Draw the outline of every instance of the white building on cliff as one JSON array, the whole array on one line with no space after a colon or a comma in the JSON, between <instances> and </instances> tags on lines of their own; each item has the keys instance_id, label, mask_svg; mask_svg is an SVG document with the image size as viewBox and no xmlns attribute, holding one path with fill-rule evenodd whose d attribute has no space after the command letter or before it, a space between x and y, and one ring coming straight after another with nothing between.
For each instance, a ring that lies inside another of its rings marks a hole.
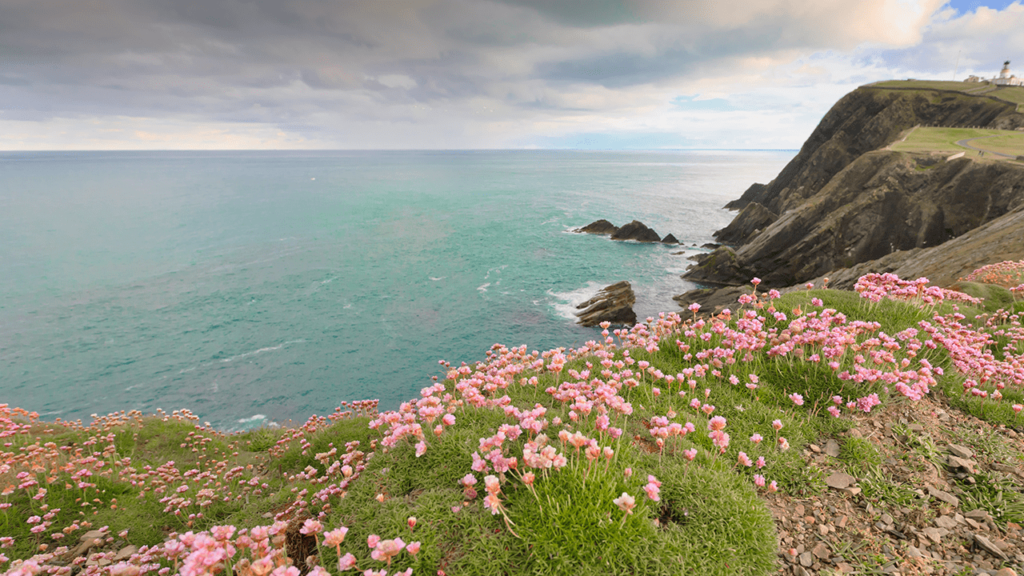
<instances>
[{"instance_id":1,"label":"white building on cliff","mask_svg":"<svg viewBox=\"0 0 1024 576\"><path fill-rule=\"evenodd\" d=\"M967 78L966 82L988 82L996 85L1005 86L1024 86L1024 78L1019 78L1011 74L1009 66L1011 61L1007 60L998 75L990 80L986 80L973 75Z\"/></svg>"}]
</instances>

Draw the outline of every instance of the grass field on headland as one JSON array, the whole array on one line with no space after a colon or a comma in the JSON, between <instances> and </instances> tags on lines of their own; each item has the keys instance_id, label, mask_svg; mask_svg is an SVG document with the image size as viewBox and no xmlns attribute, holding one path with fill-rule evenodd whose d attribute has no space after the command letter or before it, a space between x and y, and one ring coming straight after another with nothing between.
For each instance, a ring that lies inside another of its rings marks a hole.
<instances>
[{"instance_id":1,"label":"grass field on headland","mask_svg":"<svg viewBox=\"0 0 1024 576\"><path fill-rule=\"evenodd\" d=\"M443 365L443 376L395 412L377 413L375 401L351 403L295 429L267 428L229 436L199 425L188 411L146 417L135 413L110 415L91 424L39 422L36 415L2 405L0 419L4 446L0 454L0 566L15 574L69 574L80 568L108 574L236 574L251 576L343 573L354 568L369 574L765 574L776 569L778 545L767 498L819 494L825 489L821 470L806 464L807 447L828 438L844 438L837 464L854 473L879 460L876 447L842 435L862 418L891 406L912 407L924 397L941 396L954 408L995 425L1017 426L1024 395L1021 263L982 271L960 286L975 297L886 276L863 277L856 292L815 289L783 295L752 289L730 312L711 317L668 313L627 330L607 330L579 349L535 352L495 344L476 365ZM1024 498L1014 486L999 484L1001 497L986 508L996 523L1024 523ZM876 504L901 501L915 487L879 476L871 484ZM903 502L928 514L941 503L926 499Z\"/></svg>"},{"instance_id":2,"label":"grass field on headland","mask_svg":"<svg viewBox=\"0 0 1024 576\"><path fill-rule=\"evenodd\" d=\"M965 140L970 140L969 145L986 152L996 152L1013 156L1024 155L1024 132L1015 131L961 128L917 127L908 134L905 140L893 143L890 148L896 151L916 153L952 154L962 152L971 157L978 157L981 152L957 144ZM985 158L998 159L1001 157L986 153Z\"/></svg>"},{"instance_id":3,"label":"grass field on headland","mask_svg":"<svg viewBox=\"0 0 1024 576\"><path fill-rule=\"evenodd\" d=\"M878 88L915 89L923 89L955 91L970 95L978 95L991 96L1024 106L1024 87L1016 86L1000 86L983 82L938 81L932 80L890 80L869 85Z\"/></svg>"}]
</instances>

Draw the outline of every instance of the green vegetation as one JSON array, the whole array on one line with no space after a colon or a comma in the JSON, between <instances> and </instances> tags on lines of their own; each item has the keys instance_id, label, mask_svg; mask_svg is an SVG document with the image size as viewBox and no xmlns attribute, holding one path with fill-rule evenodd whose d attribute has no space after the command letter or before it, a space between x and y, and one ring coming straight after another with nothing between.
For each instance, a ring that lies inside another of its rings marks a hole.
<instances>
[{"instance_id":1,"label":"green vegetation","mask_svg":"<svg viewBox=\"0 0 1024 576\"><path fill-rule=\"evenodd\" d=\"M885 88L946 90L958 91L967 93L979 91L990 86L984 83L980 83L957 81L906 80L891 80L871 84L872 87Z\"/></svg>"},{"instance_id":2,"label":"green vegetation","mask_svg":"<svg viewBox=\"0 0 1024 576\"><path fill-rule=\"evenodd\" d=\"M952 154L964 151L967 156L978 157L980 152L960 146L957 142L968 139L983 138L968 143L976 148L992 152L997 152L1016 156L1024 154L1024 132L1000 130L961 128L918 127L911 132L904 141L897 141L891 145L891 150L913 153L923 153ZM998 157L987 153L986 158L997 159Z\"/></svg>"}]
</instances>

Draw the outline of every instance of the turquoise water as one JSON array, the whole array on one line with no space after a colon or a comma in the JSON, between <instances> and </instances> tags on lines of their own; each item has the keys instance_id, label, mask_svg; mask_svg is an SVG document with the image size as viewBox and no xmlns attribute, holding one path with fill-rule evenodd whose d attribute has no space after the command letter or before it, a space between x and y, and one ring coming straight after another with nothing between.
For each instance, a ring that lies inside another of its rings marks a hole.
<instances>
[{"instance_id":1,"label":"turquoise water","mask_svg":"<svg viewBox=\"0 0 1024 576\"><path fill-rule=\"evenodd\" d=\"M671 232L687 246L706 243L733 215L720 207L755 181L768 182L794 154L790 152L292 152L0 153L0 400L53 417L76 419L123 409L187 408L223 430L329 413L342 400L378 398L385 409L413 396L439 372L437 360L474 362L495 342L540 349L583 344L597 333L572 324L569 309L604 285L625 279L634 283L641 317L676 308L669 298L694 286L678 278L696 249L612 242L606 238L567 233L567 229L604 217L619 225L638 218L663 235Z\"/></svg>"}]
</instances>

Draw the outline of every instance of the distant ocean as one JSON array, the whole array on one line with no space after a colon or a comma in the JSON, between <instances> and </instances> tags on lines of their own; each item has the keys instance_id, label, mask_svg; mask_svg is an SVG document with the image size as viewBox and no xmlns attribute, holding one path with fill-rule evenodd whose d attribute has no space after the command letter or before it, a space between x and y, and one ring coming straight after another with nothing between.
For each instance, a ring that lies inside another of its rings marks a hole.
<instances>
[{"instance_id":1,"label":"distant ocean","mask_svg":"<svg viewBox=\"0 0 1024 576\"><path fill-rule=\"evenodd\" d=\"M328 413L343 400L380 398L382 408L395 408L440 374L437 360L474 363L496 342L539 350L581 344L599 334L572 324L572 307L609 283L629 279L637 293L640 318L676 308L670 297L695 286L679 278L693 253L733 216L721 207L754 182L769 182L795 152L666 151L662 152L477 151L471 152L296 152L0 153L0 402L40 412L45 418L84 419L113 411L187 408L222 430L236 430ZM600 217L619 225L638 218L663 236L672 232L684 246L624 243L566 232Z\"/></svg>"}]
</instances>

